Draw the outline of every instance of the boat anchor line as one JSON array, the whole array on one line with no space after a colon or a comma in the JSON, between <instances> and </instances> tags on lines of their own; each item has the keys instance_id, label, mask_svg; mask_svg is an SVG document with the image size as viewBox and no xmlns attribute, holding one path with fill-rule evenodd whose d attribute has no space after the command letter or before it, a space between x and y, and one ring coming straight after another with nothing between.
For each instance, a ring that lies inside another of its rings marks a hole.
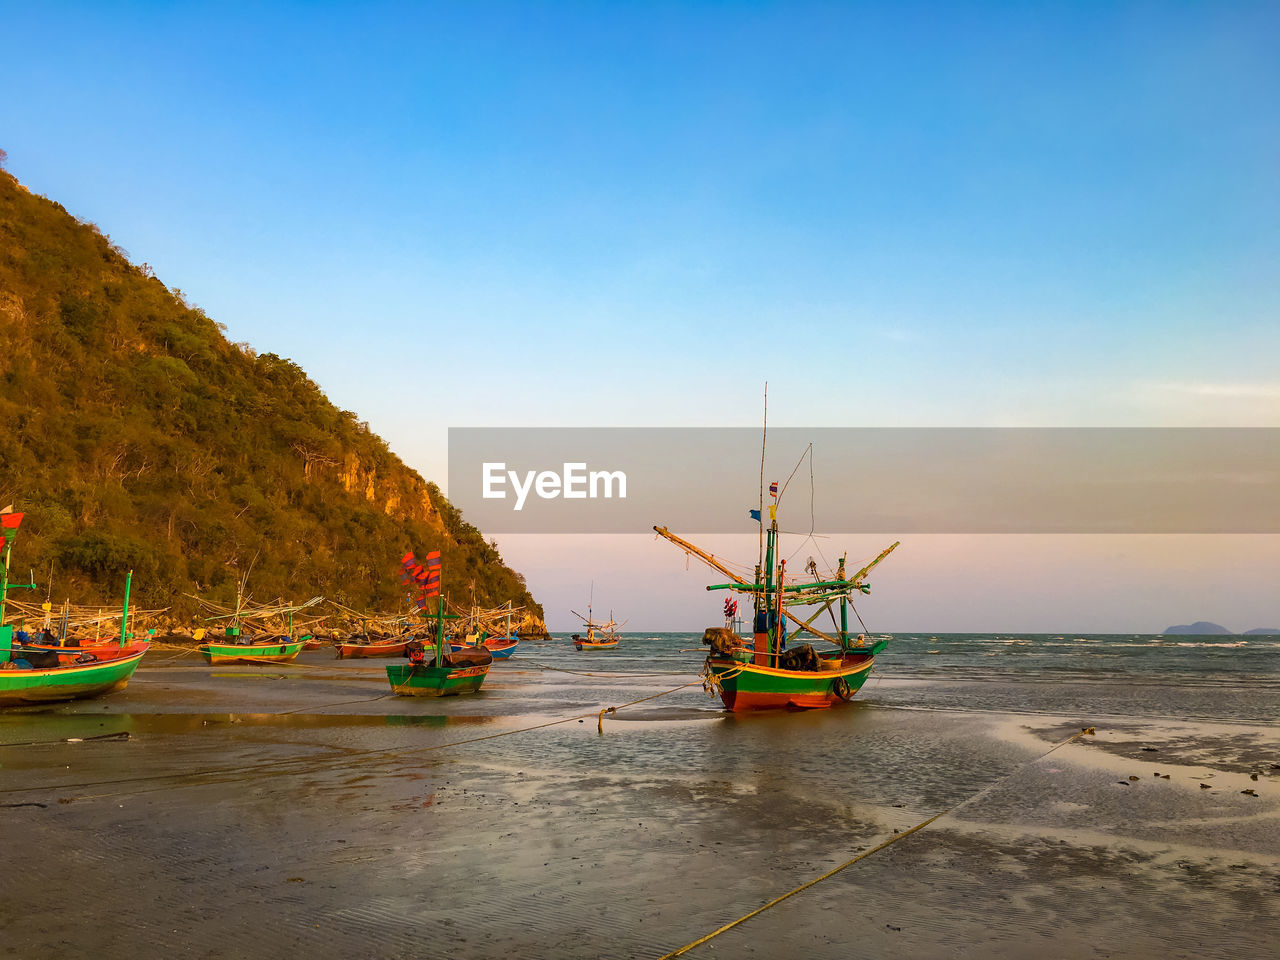
<instances>
[{"instance_id":1,"label":"boat anchor line","mask_svg":"<svg viewBox=\"0 0 1280 960\"><path fill-rule=\"evenodd\" d=\"M521 660L542 671L559 672L572 675L608 679L629 679L639 677L651 677L688 675L689 671L670 671L651 673L608 673L576 671L544 664L538 662Z\"/></svg>"},{"instance_id":2,"label":"boat anchor line","mask_svg":"<svg viewBox=\"0 0 1280 960\"><path fill-rule=\"evenodd\" d=\"M789 898L801 892L921 830L943 817L973 802L1028 767L1039 762L1058 749L1085 735L1095 736L1095 727L1086 727L1056 744L1039 756L1021 765L1011 773L988 785L970 797L901 832L897 832L887 840L821 875L777 897L745 915L676 950L661 956L658 960L672 960L709 941L723 933L759 915Z\"/></svg>"},{"instance_id":3,"label":"boat anchor line","mask_svg":"<svg viewBox=\"0 0 1280 960\"><path fill-rule=\"evenodd\" d=\"M603 721L605 713L616 714L618 710L674 693L692 686L703 685L703 681L699 679L656 694L644 697L613 707L606 707L600 710L598 716L598 733L603 734Z\"/></svg>"},{"instance_id":4,"label":"boat anchor line","mask_svg":"<svg viewBox=\"0 0 1280 960\"><path fill-rule=\"evenodd\" d=\"M12 742L6 742L0 745L4 747L48 745L55 744L112 741L126 741L131 739L131 734L126 731L117 732L86 737L70 737L53 739Z\"/></svg>"}]
</instances>

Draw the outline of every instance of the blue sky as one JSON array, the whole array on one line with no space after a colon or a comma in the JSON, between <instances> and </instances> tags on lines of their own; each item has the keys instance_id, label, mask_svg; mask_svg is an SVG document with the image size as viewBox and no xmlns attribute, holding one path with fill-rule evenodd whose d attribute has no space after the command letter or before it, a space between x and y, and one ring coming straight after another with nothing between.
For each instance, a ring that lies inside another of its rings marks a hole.
<instances>
[{"instance_id":1,"label":"blue sky","mask_svg":"<svg viewBox=\"0 0 1280 960\"><path fill-rule=\"evenodd\" d=\"M758 420L761 382L769 379L773 422L797 425L1280 425L1280 194L1277 187L1280 10L1273 4L68 4L0 4L8 43L0 138L15 176L100 228L245 342L297 359L339 405L359 412L410 464L443 483L447 425L751 424ZM550 609L578 590L592 547L504 544ZM992 628L1071 629L1075 609L1045 589ZM1218 619L1258 601L1244 579L1224 574L1211 603L1186 617ZM1138 589L1169 578L1157 554L1118 565L1114 576ZM979 583L978 617L1010 604L995 577ZM1107 611L1121 629L1159 628L1117 597ZM944 629L953 609L933 604L924 620L885 627ZM655 588L635 596L646 609L691 610ZM648 553L633 551L615 564L632 582L648 568ZM1253 538L1255 563L1276 572L1274 547ZM543 577L539 559L558 548L569 560ZM434 403L427 421L405 412L428 392Z\"/></svg>"}]
</instances>

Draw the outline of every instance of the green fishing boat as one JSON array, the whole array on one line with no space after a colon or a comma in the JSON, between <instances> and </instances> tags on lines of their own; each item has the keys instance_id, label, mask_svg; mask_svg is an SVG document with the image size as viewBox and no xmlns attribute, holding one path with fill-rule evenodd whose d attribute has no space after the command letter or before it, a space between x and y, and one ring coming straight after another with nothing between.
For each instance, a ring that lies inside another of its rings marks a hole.
<instances>
[{"instance_id":1,"label":"green fishing boat","mask_svg":"<svg viewBox=\"0 0 1280 960\"><path fill-rule=\"evenodd\" d=\"M265 641L256 639L251 642L237 643L234 638L238 637L238 630L233 635L231 627L227 631L229 639L224 642L212 642L200 645L199 651L208 664L285 662L294 660L304 647L309 637L292 640L288 638L271 638Z\"/></svg>"},{"instance_id":2,"label":"green fishing boat","mask_svg":"<svg viewBox=\"0 0 1280 960\"><path fill-rule=\"evenodd\" d=\"M295 659L311 639L310 633L295 634L294 614L314 607L323 601L318 596L302 604L246 605L242 580L235 608L224 608L196 597L200 603L215 612L204 619L208 622L229 620L222 640L203 643L197 649L208 664L289 662ZM245 636L244 629L247 623L256 624L255 629L265 631L252 636Z\"/></svg>"},{"instance_id":3,"label":"green fishing boat","mask_svg":"<svg viewBox=\"0 0 1280 960\"><path fill-rule=\"evenodd\" d=\"M15 665L24 662L21 648L12 647L12 625L4 625L0 630L0 656L12 656L0 670L0 706L53 702L95 697L125 688L148 648L146 643L121 647L117 655L80 654L97 658L91 662L78 663L72 662L46 668L25 668Z\"/></svg>"},{"instance_id":4,"label":"green fishing boat","mask_svg":"<svg viewBox=\"0 0 1280 960\"><path fill-rule=\"evenodd\" d=\"M825 708L852 698L869 677L876 655L886 647L888 638L869 640L866 634L849 631L849 611L859 617L851 596L871 592L865 577L900 544L895 542L851 576L846 570L846 557L841 556L833 570L821 571L813 557L804 566L806 578L789 579L778 541L777 509L781 499L778 483L770 484L769 524L766 529L763 482L759 509L748 512L760 524L760 553L753 580L740 576L719 559L659 526L653 528L658 534L727 577L732 582L708 586L707 590L727 590L747 595L752 603L751 636L742 637L736 599L725 600L725 626L706 629L702 642L711 647L701 673L709 690L719 695L728 710L736 712L781 708L802 709ZM808 643L787 648L800 634L834 645L834 652L820 652ZM814 625L822 614L830 614L833 630L828 633ZM792 610L799 607L818 608L803 618ZM833 608L838 604L839 623ZM790 633L788 620L796 627Z\"/></svg>"},{"instance_id":5,"label":"green fishing boat","mask_svg":"<svg viewBox=\"0 0 1280 960\"><path fill-rule=\"evenodd\" d=\"M387 677L393 691L397 695L423 697L437 697L475 693L479 690L493 662L493 656L483 645L456 652L450 651L445 635L445 620L459 617L444 612L444 601L442 597L435 616L435 648L429 655L424 644L418 640L410 643L406 651L407 663L389 664L386 668Z\"/></svg>"},{"instance_id":6,"label":"green fishing boat","mask_svg":"<svg viewBox=\"0 0 1280 960\"><path fill-rule=\"evenodd\" d=\"M0 706L55 702L99 696L125 687L149 647L147 643L129 644L128 626L131 571L127 577L119 643L108 646L95 646L92 651L71 647L56 649L15 642L13 624L4 623L6 597L10 587L34 588L36 584L9 584L9 570L13 540L24 514L0 511L0 545L5 548L3 568L0 572Z\"/></svg>"}]
</instances>

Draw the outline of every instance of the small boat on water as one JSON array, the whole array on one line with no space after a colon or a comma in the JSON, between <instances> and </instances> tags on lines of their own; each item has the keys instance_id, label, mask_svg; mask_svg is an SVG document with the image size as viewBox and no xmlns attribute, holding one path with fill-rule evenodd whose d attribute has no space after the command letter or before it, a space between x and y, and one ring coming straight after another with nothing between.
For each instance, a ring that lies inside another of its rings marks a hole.
<instances>
[{"instance_id":1,"label":"small boat on water","mask_svg":"<svg viewBox=\"0 0 1280 960\"><path fill-rule=\"evenodd\" d=\"M608 622L598 622L593 619L592 601L589 600L588 613L585 617L575 611L570 611L582 621L586 631L585 638L576 632L571 638L576 650L581 651L613 648L618 646L619 638L617 629L624 624L619 624L613 619L612 611Z\"/></svg>"},{"instance_id":2,"label":"small boat on water","mask_svg":"<svg viewBox=\"0 0 1280 960\"><path fill-rule=\"evenodd\" d=\"M593 627L589 627L586 639L575 633L571 639L576 650L581 651L585 650L606 649L617 647L619 642L616 636L611 637L594 634Z\"/></svg>"},{"instance_id":3,"label":"small boat on water","mask_svg":"<svg viewBox=\"0 0 1280 960\"><path fill-rule=\"evenodd\" d=\"M748 511L761 525L761 555L753 581L746 580L717 558L659 526L653 528L658 534L727 577L732 582L708 586L707 590L729 590L746 595L752 603L752 632L749 638L740 637L736 601L726 601L726 626L707 628L702 641L710 647L702 674L710 689L719 694L726 708L733 712L785 708L825 708L852 698L869 676L876 656L888 644L888 639L871 640L848 629L848 613L852 608L852 594L870 594L866 575L899 545L896 541L850 577L846 570L846 557L841 557L834 571L821 573L812 557L805 566L808 579L790 579L778 543L778 483L770 484L769 526L764 528L764 489L759 510ZM819 653L808 643L788 649L788 643L802 633L835 645L834 654ZM813 625L822 614L829 613L835 629L830 635ZM790 608L817 607L803 619ZM838 604L839 621L836 625L834 606ZM788 621L796 627L790 633Z\"/></svg>"},{"instance_id":4,"label":"small boat on water","mask_svg":"<svg viewBox=\"0 0 1280 960\"><path fill-rule=\"evenodd\" d=\"M36 584L9 584L9 571L13 540L23 515L7 510L0 513L0 543L5 549L3 568L0 572L0 706L55 702L99 696L125 688L150 645L144 642L131 643L128 632L130 573L126 582L119 640L116 644L97 646L92 650L70 647L52 649L14 643L14 625L3 623L8 590L12 587L34 588Z\"/></svg>"},{"instance_id":5,"label":"small boat on water","mask_svg":"<svg viewBox=\"0 0 1280 960\"><path fill-rule=\"evenodd\" d=\"M398 695L421 697L436 697L466 694L479 691L495 657L482 645L455 652L447 649L449 645L445 636L444 620L459 617L444 612L444 602L441 598L435 618L435 645L430 647L421 641L411 641L406 650L407 663L386 665L386 673L393 692Z\"/></svg>"}]
</instances>

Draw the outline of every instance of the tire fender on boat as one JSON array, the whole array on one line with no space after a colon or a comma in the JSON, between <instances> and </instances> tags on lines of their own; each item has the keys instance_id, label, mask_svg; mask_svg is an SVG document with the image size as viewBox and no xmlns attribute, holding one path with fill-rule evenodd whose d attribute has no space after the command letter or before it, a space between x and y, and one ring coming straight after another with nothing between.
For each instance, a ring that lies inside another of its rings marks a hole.
<instances>
[{"instance_id":1,"label":"tire fender on boat","mask_svg":"<svg viewBox=\"0 0 1280 960\"><path fill-rule=\"evenodd\" d=\"M833 682L832 689L836 696L845 701L852 700L853 694L845 677L841 676L836 678Z\"/></svg>"}]
</instances>

